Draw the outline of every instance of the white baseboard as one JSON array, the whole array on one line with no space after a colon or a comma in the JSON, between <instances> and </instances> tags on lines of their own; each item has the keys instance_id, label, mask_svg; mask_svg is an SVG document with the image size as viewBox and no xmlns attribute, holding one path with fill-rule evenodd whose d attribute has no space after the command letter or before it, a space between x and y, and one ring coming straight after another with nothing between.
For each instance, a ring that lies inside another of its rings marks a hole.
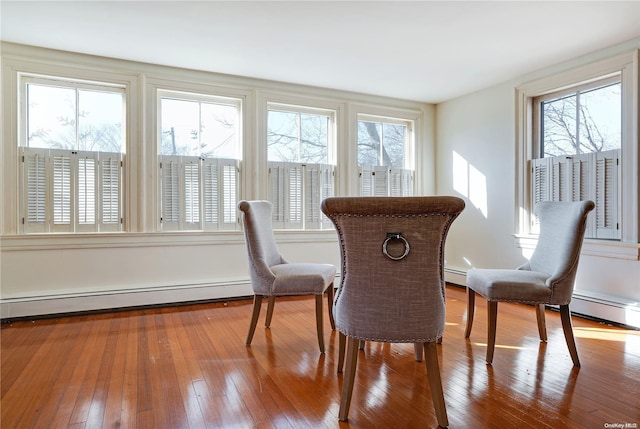
<instances>
[{"instance_id":1,"label":"white baseboard","mask_svg":"<svg viewBox=\"0 0 640 429\"><path fill-rule=\"evenodd\" d=\"M0 318L5 319L79 312L176 303L184 302L252 296L253 292L250 282L247 280L228 282L178 285L113 291L43 296L9 299L3 299L0 303Z\"/></svg>"},{"instance_id":2,"label":"white baseboard","mask_svg":"<svg viewBox=\"0 0 640 429\"><path fill-rule=\"evenodd\" d=\"M576 314L612 322L640 330L640 303L627 300L623 298L590 292L580 291L575 291L570 306L571 311ZM449 267L445 269L445 281L457 285L466 286L466 270Z\"/></svg>"}]
</instances>

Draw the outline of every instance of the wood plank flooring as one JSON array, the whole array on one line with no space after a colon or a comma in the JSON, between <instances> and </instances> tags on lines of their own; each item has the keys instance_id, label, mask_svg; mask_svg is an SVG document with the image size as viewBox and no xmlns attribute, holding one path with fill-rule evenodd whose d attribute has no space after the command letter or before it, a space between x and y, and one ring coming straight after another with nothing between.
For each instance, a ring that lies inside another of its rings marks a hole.
<instances>
[{"instance_id":1,"label":"wood plank flooring","mask_svg":"<svg viewBox=\"0 0 640 429\"><path fill-rule=\"evenodd\" d=\"M313 298L288 298L277 300L271 329L264 329L265 303L251 348L243 345L251 316L251 300L245 300L4 323L1 332L1 428L234 428L432 428L437 426L427 381L425 363L415 362L412 344L367 343L360 355L348 423L337 421L342 375L336 374L338 337L325 318L326 355L318 353ZM466 301L464 288L447 287L447 324L443 344L438 346L442 378L450 428L640 428L640 332L573 317L574 330L582 368L573 368L564 339L558 313L547 309L548 343L539 342L534 307L517 304L499 304L496 348L492 367L485 364L486 304L479 296L471 339L464 340Z\"/></svg>"}]
</instances>

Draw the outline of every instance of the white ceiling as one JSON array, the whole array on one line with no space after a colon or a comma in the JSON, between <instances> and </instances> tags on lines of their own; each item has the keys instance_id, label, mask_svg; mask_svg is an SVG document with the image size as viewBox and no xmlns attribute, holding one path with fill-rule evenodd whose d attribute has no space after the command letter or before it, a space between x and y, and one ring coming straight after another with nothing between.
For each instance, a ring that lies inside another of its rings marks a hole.
<instances>
[{"instance_id":1,"label":"white ceiling","mask_svg":"<svg viewBox=\"0 0 640 429\"><path fill-rule=\"evenodd\" d=\"M640 1L407 1L282 1L198 1L79 1L75 2L47 1L42 2L1 0L0 5L0 36L6 41L138 61L381 95L426 102L436 103L508 80L524 74L640 36Z\"/></svg>"}]
</instances>

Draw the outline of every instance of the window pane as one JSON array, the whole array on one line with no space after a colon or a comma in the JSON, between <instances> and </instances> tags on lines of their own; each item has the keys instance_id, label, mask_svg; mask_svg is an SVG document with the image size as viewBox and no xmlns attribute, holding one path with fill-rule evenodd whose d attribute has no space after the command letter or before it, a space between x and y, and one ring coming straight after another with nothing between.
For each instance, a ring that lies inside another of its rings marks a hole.
<instances>
[{"instance_id":1,"label":"window pane","mask_svg":"<svg viewBox=\"0 0 640 429\"><path fill-rule=\"evenodd\" d=\"M328 163L328 139L329 117L321 115L302 114L300 120L301 124L300 137L300 149L299 162L308 163Z\"/></svg>"},{"instance_id":2,"label":"window pane","mask_svg":"<svg viewBox=\"0 0 640 429\"><path fill-rule=\"evenodd\" d=\"M210 103L201 103L201 156L210 157L232 159L239 159L240 148L239 148L237 131L238 123L238 111L236 106Z\"/></svg>"},{"instance_id":3,"label":"window pane","mask_svg":"<svg viewBox=\"0 0 640 429\"><path fill-rule=\"evenodd\" d=\"M76 112L75 90L71 88L49 86L32 84L27 84L27 98L28 102L27 117L27 147L42 148L65 149L73 150L77 149L75 132Z\"/></svg>"},{"instance_id":4,"label":"window pane","mask_svg":"<svg viewBox=\"0 0 640 429\"><path fill-rule=\"evenodd\" d=\"M406 133L407 127L403 125L387 124L383 124L383 165L393 168L405 168L405 149Z\"/></svg>"},{"instance_id":5,"label":"window pane","mask_svg":"<svg viewBox=\"0 0 640 429\"><path fill-rule=\"evenodd\" d=\"M78 150L124 153L124 137L122 125L123 113L123 94L95 91L79 90L78 96L79 100L78 137Z\"/></svg>"},{"instance_id":6,"label":"window pane","mask_svg":"<svg viewBox=\"0 0 640 429\"><path fill-rule=\"evenodd\" d=\"M382 127L382 123L377 123L365 121L358 121L358 141L357 145L358 155L358 165L383 165L380 156Z\"/></svg>"},{"instance_id":7,"label":"window pane","mask_svg":"<svg viewBox=\"0 0 640 429\"><path fill-rule=\"evenodd\" d=\"M269 110L268 115L268 129L267 134L268 156L268 161L287 162L298 162L300 157L299 150L299 126L300 114L293 112L286 112Z\"/></svg>"},{"instance_id":8,"label":"window pane","mask_svg":"<svg viewBox=\"0 0 640 429\"><path fill-rule=\"evenodd\" d=\"M621 148L621 83L615 84L585 92L580 94L580 153L586 153L599 152Z\"/></svg>"},{"instance_id":9,"label":"window pane","mask_svg":"<svg viewBox=\"0 0 640 429\"><path fill-rule=\"evenodd\" d=\"M576 106L577 98L574 94L570 96L561 98L541 103L542 107L543 115L542 119L543 135L541 143L541 156L544 157L564 155L572 155L577 153L576 145L577 141L576 112Z\"/></svg>"},{"instance_id":10,"label":"window pane","mask_svg":"<svg viewBox=\"0 0 640 429\"><path fill-rule=\"evenodd\" d=\"M199 156L199 145L199 103L194 101L177 100L173 99L163 98L161 101L161 127L162 131L160 155L180 155Z\"/></svg>"},{"instance_id":11,"label":"window pane","mask_svg":"<svg viewBox=\"0 0 640 429\"><path fill-rule=\"evenodd\" d=\"M358 162L360 166L367 165L373 165L384 166L392 168L405 168L405 148L407 133L407 126L405 125L380 122L358 121Z\"/></svg>"}]
</instances>

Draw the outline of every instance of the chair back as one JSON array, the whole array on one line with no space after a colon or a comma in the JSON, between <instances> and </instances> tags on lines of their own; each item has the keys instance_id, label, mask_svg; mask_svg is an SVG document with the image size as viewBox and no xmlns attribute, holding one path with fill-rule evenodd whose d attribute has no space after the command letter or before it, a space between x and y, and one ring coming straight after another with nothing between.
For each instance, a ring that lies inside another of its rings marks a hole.
<instances>
[{"instance_id":1,"label":"chair back","mask_svg":"<svg viewBox=\"0 0 640 429\"><path fill-rule=\"evenodd\" d=\"M278 249L272 227L272 203L268 201L249 201L241 200L238 205L240 211L248 255L250 276L252 281L252 285L256 294L262 293L267 294L275 278L269 267L287 262L282 257Z\"/></svg>"},{"instance_id":2,"label":"chair back","mask_svg":"<svg viewBox=\"0 0 640 429\"><path fill-rule=\"evenodd\" d=\"M443 295L444 283L443 271L445 238L451 224L464 208L464 201L456 197L344 197L324 199L321 209L335 225L339 238L342 263L341 271L342 277L335 301L334 314L337 328L347 336L367 340L391 342L429 342L441 337L444 329L445 308Z\"/></svg>"},{"instance_id":3,"label":"chair back","mask_svg":"<svg viewBox=\"0 0 640 429\"><path fill-rule=\"evenodd\" d=\"M530 270L544 273L550 276L545 283L552 289L551 304L564 305L569 303L572 297L575 277L586 227L587 216L595 206L594 202L587 200L576 202L555 202L547 201L538 203L535 208L535 212L539 220L540 226L540 233L535 250L525 268Z\"/></svg>"}]
</instances>

